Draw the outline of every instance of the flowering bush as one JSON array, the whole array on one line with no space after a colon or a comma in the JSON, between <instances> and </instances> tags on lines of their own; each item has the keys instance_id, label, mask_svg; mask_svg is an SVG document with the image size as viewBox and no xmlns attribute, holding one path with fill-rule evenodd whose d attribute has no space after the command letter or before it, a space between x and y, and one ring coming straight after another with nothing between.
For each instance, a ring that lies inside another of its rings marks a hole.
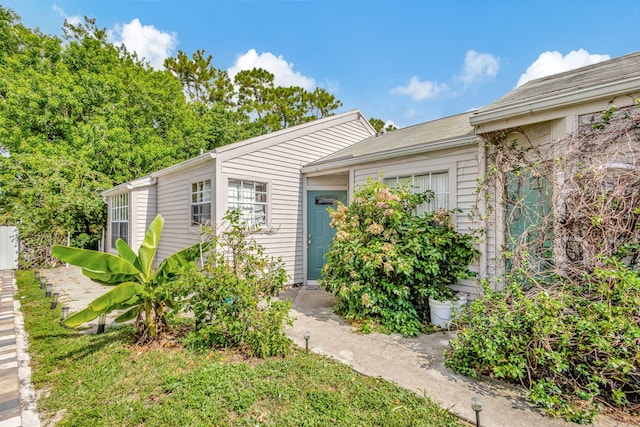
<instances>
[{"instance_id":1,"label":"flowering bush","mask_svg":"<svg viewBox=\"0 0 640 427\"><path fill-rule=\"evenodd\" d=\"M415 215L417 206L433 197L432 193L414 194L409 186L399 186L391 188L380 182L371 179L355 192L352 202L348 207L338 202L335 208L330 208L331 224L337 231L327 256L327 263L323 269L323 285L335 294L338 301L335 311L351 320L379 322L391 332L399 332L405 335L414 335L423 330L423 320L428 317L428 296L439 299L451 298L453 293L449 286L464 278L473 276L468 267L478 252L473 247L473 236L456 232L450 219L451 211L441 211Z\"/></svg>"}]
</instances>

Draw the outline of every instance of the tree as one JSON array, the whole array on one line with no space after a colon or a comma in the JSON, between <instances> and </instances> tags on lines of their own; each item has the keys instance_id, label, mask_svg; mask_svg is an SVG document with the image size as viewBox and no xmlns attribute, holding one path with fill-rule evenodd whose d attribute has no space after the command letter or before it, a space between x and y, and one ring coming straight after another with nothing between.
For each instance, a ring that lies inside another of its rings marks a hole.
<instances>
[{"instance_id":1,"label":"tree","mask_svg":"<svg viewBox=\"0 0 640 427\"><path fill-rule=\"evenodd\" d=\"M123 48L116 48L108 42L106 30L98 28L92 19L78 25L64 24L65 41L26 29L11 11L0 8L0 29L6 48L0 55L0 186L0 223L16 224L20 227L23 267L52 261L50 250L52 244L66 242L69 235L73 245L96 248L106 216L100 192L112 186L196 155L211 144L222 144L235 140L233 135L221 135L222 141L212 142L196 131L200 118L187 108L180 84L169 73L152 70Z\"/></svg>"},{"instance_id":2,"label":"tree","mask_svg":"<svg viewBox=\"0 0 640 427\"><path fill-rule=\"evenodd\" d=\"M134 319L142 342L154 340L167 324L166 312L173 307L173 295L164 291L162 285L176 277L180 269L199 257L202 249L199 244L184 249L168 257L154 270L152 266L157 249L164 221L159 214L150 224L137 255L121 238L117 240L116 245L119 255L63 246L54 246L53 255L63 261L82 268L83 274L97 283L116 286L92 302L84 309L74 314L64 321L65 326L73 327L92 320L103 314L119 310L128 310L117 318L115 322L123 322Z\"/></svg>"},{"instance_id":3,"label":"tree","mask_svg":"<svg viewBox=\"0 0 640 427\"><path fill-rule=\"evenodd\" d=\"M190 102L197 102L207 104L221 104L225 106L230 107L234 105L232 98L234 93L232 83L226 72L215 68L212 63L213 58L212 55L205 55L205 50L198 50L192 54L192 59L189 59L185 52L179 51L177 57L167 58L164 63L165 68L171 72L182 84Z\"/></svg>"},{"instance_id":4,"label":"tree","mask_svg":"<svg viewBox=\"0 0 640 427\"><path fill-rule=\"evenodd\" d=\"M396 126L390 123L391 124L386 125L386 122L378 118L369 118L369 123L373 126L377 133L378 132L385 131L383 132L395 130L398 128Z\"/></svg>"}]
</instances>

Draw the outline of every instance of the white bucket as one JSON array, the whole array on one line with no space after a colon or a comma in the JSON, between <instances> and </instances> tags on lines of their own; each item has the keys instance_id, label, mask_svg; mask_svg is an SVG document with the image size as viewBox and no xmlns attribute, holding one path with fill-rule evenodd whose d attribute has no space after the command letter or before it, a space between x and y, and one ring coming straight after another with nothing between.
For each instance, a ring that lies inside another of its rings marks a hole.
<instances>
[{"instance_id":1,"label":"white bucket","mask_svg":"<svg viewBox=\"0 0 640 427\"><path fill-rule=\"evenodd\" d=\"M466 305L467 300L467 296L461 293L455 301L439 301L429 298L430 318L431 323L440 327L445 328L451 320L452 316L452 312L455 312Z\"/></svg>"}]
</instances>

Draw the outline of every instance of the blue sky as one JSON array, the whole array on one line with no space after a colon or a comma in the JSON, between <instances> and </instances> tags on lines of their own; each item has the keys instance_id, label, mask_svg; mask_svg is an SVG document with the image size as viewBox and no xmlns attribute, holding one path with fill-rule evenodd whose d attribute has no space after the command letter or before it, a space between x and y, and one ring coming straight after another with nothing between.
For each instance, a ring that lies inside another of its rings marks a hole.
<instances>
[{"instance_id":1,"label":"blue sky","mask_svg":"<svg viewBox=\"0 0 640 427\"><path fill-rule=\"evenodd\" d=\"M640 0L556 0L552 1L498 0L305 0L292 1L252 0L227 1L213 0L3 0L1 4L18 12L26 26L51 34L60 34L63 19L77 20L84 16L96 18L98 26L109 29L113 43L122 43L159 68L164 58L183 50L189 55L199 48L214 56L213 66L233 73L240 69L260 66L274 73L278 84L326 88L344 103L340 111L360 109L366 117L376 117L403 127L463 112L486 105L527 80L640 50Z\"/></svg>"}]
</instances>

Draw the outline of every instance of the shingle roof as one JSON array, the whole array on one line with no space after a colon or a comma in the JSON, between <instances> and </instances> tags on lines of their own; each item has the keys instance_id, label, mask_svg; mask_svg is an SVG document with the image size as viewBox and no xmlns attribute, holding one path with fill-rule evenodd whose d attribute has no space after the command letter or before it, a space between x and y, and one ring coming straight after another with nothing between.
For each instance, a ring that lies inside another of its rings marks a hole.
<instances>
[{"instance_id":1,"label":"shingle roof","mask_svg":"<svg viewBox=\"0 0 640 427\"><path fill-rule=\"evenodd\" d=\"M533 80L526 83L477 111L475 115L480 115L491 111L503 109L513 106L531 102L580 91L586 89L611 83L640 77L640 51L606 61L565 72Z\"/></svg>"},{"instance_id":2,"label":"shingle roof","mask_svg":"<svg viewBox=\"0 0 640 427\"><path fill-rule=\"evenodd\" d=\"M388 158L397 155L401 155L410 149L422 147L426 150L437 145L440 149L448 141L453 141L474 136L474 129L469 122L470 112L448 117L404 128L391 131L368 138L321 159L306 166L305 168L337 162L347 162L351 159L356 164L358 159L384 153Z\"/></svg>"}]
</instances>

